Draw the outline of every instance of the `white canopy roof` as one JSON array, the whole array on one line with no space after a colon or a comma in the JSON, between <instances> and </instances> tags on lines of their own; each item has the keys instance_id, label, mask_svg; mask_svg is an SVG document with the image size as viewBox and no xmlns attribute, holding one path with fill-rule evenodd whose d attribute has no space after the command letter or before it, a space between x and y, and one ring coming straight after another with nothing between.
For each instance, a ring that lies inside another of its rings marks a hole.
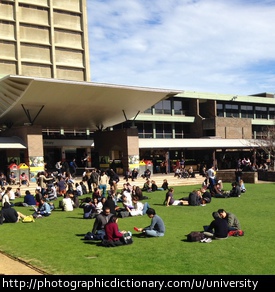
<instances>
[{"instance_id":1,"label":"white canopy roof","mask_svg":"<svg viewBox=\"0 0 275 292\"><path fill-rule=\"evenodd\" d=\"M104 129L134 118L139 114L169 95L178 93L171 90L104 84L89 82L82 82L21 76L9 75L0 80L0 124L4 124L12 126L22 126L25 124L31 124L40 125L44 128L52 128L88 129L92 131L99 129Z\"/></svg>"}]
</instances>

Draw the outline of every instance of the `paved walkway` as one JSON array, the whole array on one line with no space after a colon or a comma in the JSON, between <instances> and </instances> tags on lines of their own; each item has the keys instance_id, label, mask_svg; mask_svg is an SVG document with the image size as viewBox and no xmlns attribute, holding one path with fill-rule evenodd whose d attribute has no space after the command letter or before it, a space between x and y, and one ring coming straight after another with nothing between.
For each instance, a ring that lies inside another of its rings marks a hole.
<instances>
[{"instance_id":1,"label":"paved walkway","mask_svg":"<svg viewBox=\"0 0 275 292\"><path fill-rule=\"evenodd\" d=\"M27 263L18 259L10 257L9 255L4 254L0 251L0 275L41 275L45 274L34 267L31 266Z\"/></svg>"}]
</instances>

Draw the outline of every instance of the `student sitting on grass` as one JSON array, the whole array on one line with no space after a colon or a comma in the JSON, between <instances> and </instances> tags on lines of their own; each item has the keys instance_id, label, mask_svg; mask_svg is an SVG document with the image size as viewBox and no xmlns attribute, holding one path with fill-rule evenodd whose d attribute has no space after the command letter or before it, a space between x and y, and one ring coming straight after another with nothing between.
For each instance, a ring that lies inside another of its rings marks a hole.
<instances>
[{"instance_id":1,"label":"student sitting on grass","mask_svg":"<svg viewBox=\"0 0 275 292\"><path fill-rule=\"evenodd\" d=\"M51 215L52 208L51 208L50 204L46 202L46 200L42 197L40 200L40 202L38 208L35 208L35 212L32 214L34 218L38 218L47 217Z\"/></svg>"},{"instance_id":2,"label":"student sitting on grass","mask_svg":"<svg viewBox=\"0 0 275 292\"><path fill-rule=\"evenodd\" d=\"M142 232L142 236L143 235L151 237L160 237L164 236L165 232L165 226L162 218L158 215L156 213L155 209L151 208L149 208L146 212L146 213L151 220L151 224L148 226L144 228L139 228L135 227L134 229L139 232Z\"/></svg>"},{"instance_id":3,"label":"student sitting on grass","mask_svg":"<svg viewBox=\"0 0 275 292\"><path fill-rule=\"evenodd\" d=\"M104 246L109 247L113 246L111 247L119 246L124 244L123 238L123 234L127 233L124 230L120 232L119 230L118 223L118 218L116 215L112 215L107 223L104 228L105 232L105 235L101 243Z\"/></svg>"},{"instance_id":4,"label":"student sitting on grass","mask_svg":"<svg viewBox=\"0 0 275 292\"><path fill-rule=\"evenodd\" d=\"M127 208L126 206L126 210L130 213L130 216L140 216L145 215L149 207L150 207L148 203L146 202L144 203L140 202L138 196L133 196L132 201L133 208Z\"/></svg>"},{"instance_id":5,"label":"student sitting on grass","mask_svg":"<svg viewBox=\"0 0 275 292\"><path fill-rule=\"evenodd\" d=\"M229 232L227 221L223 218L222 218L218 212L213 212L212 215L214 219L210 224L209 226L204 226L205 231L204 233L207 238L222 239L226 239L228 236L228 230ZM206 241L204 240L200 241L202 242Z\"/></svg>"},{"instance_id":6,"label":"student sitting on grass","mask_svg":"<svg viewBox=\"0 0 275 292\"><path fill-rule=\"evenodd\" d=\"M26 215L22 214L23 213L17 211L13 208L11 206L8 202L5 202L3 207L1 211L2 212L1 216L3 216L3 223L16 223L20 221L20 219L22 219L26 217Z\"/></svg>"}]
</instances>

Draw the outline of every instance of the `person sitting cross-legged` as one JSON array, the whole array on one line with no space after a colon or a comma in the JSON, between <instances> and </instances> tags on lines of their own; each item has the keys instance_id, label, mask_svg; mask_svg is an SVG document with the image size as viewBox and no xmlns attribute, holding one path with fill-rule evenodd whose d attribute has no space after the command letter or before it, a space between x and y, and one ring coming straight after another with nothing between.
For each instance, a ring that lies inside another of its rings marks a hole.
<instances>
[{"instance_id":1,"label":"person sitting cross-legged","mask_svg":"<svg viewBox=\"0 0 275 292\"><path fill-rule=\"evenodd\" d=\"M12 171L9 175L9 184L11 185L15 185L17 181L17 177L15 173Z\"/></svg>"},{"instance_id":2,"label":"person sitting cross-legged","mask_svg":"<svg viewBox=\"0 0 275 292\"><path fill-rule=\"evenodd\" d=\"M32 214L34 218L38 218L47 217L51 215L52 208L51 208L50 204L46 202L45 198L42 197L40 200L38 208L35 208L35 212Z\"/></svg>"},{"instance_id":3,"label":"person sitting cross-legged","mask_svg":"<svg viewBox=\"0 0 275 292\"><path fill-rule=\"evenodd\" d=\"M207 238L220 239L224 239L228 238L228 233L229 229L228 227L227 220L221 217L219 213L217 212L213 212L212 215L214 219L213 222L212 220L210 224L211 225L203 227L205 228L204 234L206 237Z\"/></svg>"},{"instance_id":4,"label":"person sitting cross-legged","mask_svg":"<svg viewBox=\"0 0 275 292\"><path fill-rule=\"evenodd\" d=\"M139 201L139 200L138 196L133 196L132 199L132 208L130 208L126 207L126 209L130 214L130 216L140 216L145 215L147 211L150 207L148 203L148 202L143 203Z\"/></svg>"},{"instance_id":5,"label":"person sitting cross-legged","mask_svg":"<svg viewBox=\"0 0 275 292\"><path fill-rule=\"evenodd\" d=\"M116 215L112 215L107 223L104 227L105 233L104 237L101 243L101 245L108 247L113 246L111 247L119 246L124 244L123 238L123 234L127 233L126 232L125 230L121 231L119 231L118 222L118 218Z\"/></svg>"},{"instance_id":6,"label":"person sitting cross-legged","mask_svg":"<svg viewBox=\"0 0 275 292\"><path fill-rule=\"evenodd\" d=\"M143 235L150 237L160 237L164 236L165 232L165 225L163 219L158 215L156 213L155 209L149 207L146 213L150 219L151 217L151 224L148 226L144 228L139 228L135 227L134 229L139 232L142 232L142 236Z\"/></svg>"}]
</instances>

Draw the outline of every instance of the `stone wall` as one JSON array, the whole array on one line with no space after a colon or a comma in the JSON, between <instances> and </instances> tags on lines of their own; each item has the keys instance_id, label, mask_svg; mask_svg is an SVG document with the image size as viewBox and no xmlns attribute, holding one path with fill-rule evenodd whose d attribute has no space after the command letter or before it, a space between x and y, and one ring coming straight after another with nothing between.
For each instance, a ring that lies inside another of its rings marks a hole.
<instances>
[{"instance_id":1,"label":"stone wall","mask_svg":"<svg viewBox=\"0 0 275 292\"><path fill-rule=\"evenodd\" d=\"M218 179L220 179L224 182L228 182L231 183L235 181L235 170L218 170L217 175ZM245 183L257 183L258 181L258 172L242 172L242 179L243 179Z\"/></svg>"},{"instance_id":2,"label":"stone wall","mask_svg":"<svg viewBox=\"0 0 275 292\"><path fill-rule=\"evenodd\" d=\"M258 174L258 179L264 181L271 181L275 182L275 171L259 171Z\"/></svg>"}]
</instances>

